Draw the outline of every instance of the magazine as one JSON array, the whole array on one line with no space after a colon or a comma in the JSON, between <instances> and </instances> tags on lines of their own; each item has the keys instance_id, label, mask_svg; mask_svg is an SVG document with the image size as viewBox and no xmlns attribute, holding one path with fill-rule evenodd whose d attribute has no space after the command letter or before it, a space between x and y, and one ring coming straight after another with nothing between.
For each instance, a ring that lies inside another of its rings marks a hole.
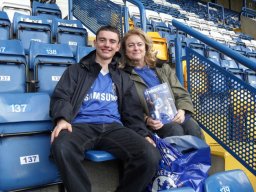
<instances>
[{"instance_id":1,"label":"magazine","mask_svg":"<svg viewBox=\"0 0 256 192\"><path fill-rule=\"evenodd\" d=\"M150 114L150 116L154 119L160 120L163 124L165 124L171 122L175 115L176 115L177 111L175 104L167 83L164 83L159 85L149 88L145 90L144 94L148 107Z\"/></svg>"}]
</instances>

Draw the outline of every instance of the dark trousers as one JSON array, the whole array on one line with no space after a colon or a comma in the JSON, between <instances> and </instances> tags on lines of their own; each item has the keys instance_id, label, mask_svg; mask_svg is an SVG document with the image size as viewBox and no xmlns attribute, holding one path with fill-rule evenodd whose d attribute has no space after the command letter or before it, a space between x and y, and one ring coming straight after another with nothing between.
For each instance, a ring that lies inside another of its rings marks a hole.
<instances>
[{"instance_id":1,"label":"dark trousers","mask_svg":"<svg viewBox=\"0 0 256 192\"><path fill-rule=\"evenodd\" d=\"M82 163L84 159L84 151L92 149L103 150L110 152L123 163L123 172L121 175L119 186L116 190L118 192L140 192L144 190L153 177L158 167L160 156L158 150L143 137L139 135L135 132L128 128L126 128L119 124L116 123L112 124L77 124L73 125L71 133L65 130L61 131L58 137L54 141L52 145L52 151L54 159L60 171L63 182L68 192L91 192L91 185L88 177L86 173L86 170Z\"/></svg>"},{"instance_id":2,"label":"dark trousers","mask_svg":"<svg viewBox=\"0 0 256 192\"><path fill-rule=\"evenodd\" d=\"M181 124L179 124L175 122L168 123L164 125L161 129L154 131L159 137L163 138L171 136L175 136L190 135L195 136L199 138L204 140L204 136L198 123L191 117L185 121Z\"/></svg>"}]
</instances>

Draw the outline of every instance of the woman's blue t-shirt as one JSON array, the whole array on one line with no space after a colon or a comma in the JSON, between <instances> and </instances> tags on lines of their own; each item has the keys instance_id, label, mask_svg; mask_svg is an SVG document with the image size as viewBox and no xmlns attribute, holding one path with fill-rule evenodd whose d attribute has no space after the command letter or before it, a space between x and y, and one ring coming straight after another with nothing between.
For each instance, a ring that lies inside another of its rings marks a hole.
<instances>
[{"instance_id":1,"label":"woman's blue t-shirt","mask_svg":"<svg viewBox=\"0 0 256 192\"><path fill-rule=\"evenodd\" d=\"M146 65L146 66L142 67L144 68L139 68L135 67L134 69L137 74L141 77L149 88L161 84L161 83L155 71L151 69Z\"/></svg>"}]
</instances>

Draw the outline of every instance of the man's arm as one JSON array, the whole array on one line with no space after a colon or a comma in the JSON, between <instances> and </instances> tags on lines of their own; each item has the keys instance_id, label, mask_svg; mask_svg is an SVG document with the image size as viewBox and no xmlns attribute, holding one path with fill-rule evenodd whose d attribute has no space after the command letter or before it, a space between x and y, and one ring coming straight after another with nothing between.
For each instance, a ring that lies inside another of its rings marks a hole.
<instances>
[{"instance_id":1,"label":"man's arm","mask_svg":"<svg viewBox=\"0 0 256 192\"><path fill-rule=\"evenodd\" d=\"M50 116L52 117L55 124L56 125L58 120L60 119L64 119L68 122L70 122L72 117L73 107L71 103L71 99L74 93L75 85L74 80L74 76L73 72L70 67L63 73L63 74L60 80L56 86L54 91L51 97L50 108Z\"/></svg>"}]
</instances>

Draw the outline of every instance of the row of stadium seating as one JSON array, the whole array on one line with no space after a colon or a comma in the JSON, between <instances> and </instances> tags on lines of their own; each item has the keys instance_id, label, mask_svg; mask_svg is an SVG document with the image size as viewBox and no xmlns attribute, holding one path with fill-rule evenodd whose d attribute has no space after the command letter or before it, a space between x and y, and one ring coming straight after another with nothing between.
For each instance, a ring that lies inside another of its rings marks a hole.
<instances>
[{"instance_id":1,"label":"row of stadium seating","mask_svg":"<svg viewBox=\"0 0 256 192\"><path fill-rule=\"evenodd\" d=\"M187 46L210 60L216 64L226 69L236 75L236 76L252 85L254 87L256 87L256 76L255 72L252 71L246 67L230 58L214 49L211 47L207 46L204 44L193 38L188 38L183 35L180 35L181 39L182 47L182 57L185 58L186 51L185 50ZM176 35L171 36L173 37L169 41L169 49L170 57L173 64L175 61L175 39ZM256 62L256 52L248 52L236 50L236 51L252 60Z\"/></svg>"},{"instance_id":2,"label":"row of stadium seating","mask_svg":"<svg viewBox=\"0 0 256 192\"><path fill-rule=\"evenodd\" d=\"M49 18L55 17L60 18L62 18L62 13L58 5L56 4L48 4L42 3L35 1L25 0L21 1L11 0L2 0L0 3L0 10L5 11L12 22L15 12L17 12L21 13L25 15L31 15L35 16L40 15L44 15L48 17Z\"/></svg>"},{"instance_id":3,"label":"row of stadium seating","mask_svg":"<svg viewBox=\"0 0 256 192\"><path fill-rule=\"evenodd\" d=\"M217 6L219 7L213 6L209 7L209 13L208 11L208 7L206 3L201 1L185 0L153 0L145 1L147 0L142 0L143 3L146 9L155 10L158 12L167 13L167 14L175 16L177 18L181 18L188 19L191 15L190 13L194 14L203 19L209 20L215 22L222 22L223 24L222 12L221 7ZM240 26L239 19L239 13L233 11L228 9L225 9L224 14L225 20L225 24L233 28L237 28Z\"/></svg>"},{"instance_id":4,"label":"row of stadium seating","mask_svg":"<svg viewBox=\"0 0 256 192\"><path fill-rule=\"evenodd\" d=\"M1 186L0 191L6 191L60 182L59 174L53 162L49 160L48 156L50 144L48 135L52 128L52 124L48 114L49 100L49 95L67 66L76 62L94 48L78 44L73 47L63 41L60 43L50 41L44 42L33 41L28 44L28 34L32 38L33 33L26 29L30 24L21 19L21 31L25 28L27 32L22 31L20 36L23 40L16 37L18 40L4 40L0 41L0 117L1 139L2 145L0 149L2 154L6 154L1 159L0 169L2 173L0 179ZM218 190L236 190L252 192L253 190L242 172L228 172L210 177L206 183L206 192L211 192L214 187ZM86 153L86 157L95 161L113 160L113 156L104 152L91 151ZM65 32L66 40L75 39L71 34ZM28 89L26 85L32 82L35 86L35 90ZM182 188L175 191L194 191L191 189L186 189ZM231 176L239 181L229 183ZM38 38L44 35L38 29ZM25 93L23 92L36 91L41 93ZM195 41L193 47L199 49ZM33 27L36 26L37 22L32 22ZM15 169L16 174L9 170ZM20 16L29 20L32 18ZM227 174L228 179L222 178ZM217 185L221 180L222 186ZM71 27L67 24L62 27ZM51 26L50 30L54 31ZM52 38L51 34L48 38ZM32 72L32 76L28 75ZM14 158L13 154L17 155ZM199 41L198 45L201 46ZM96 184L98 185L99 179ZM223 186L224 182L225 188Z\"/></svg>"},{"instance_id":5,"label":"row of stadium seating","mask_svg":"<svg viewBox=\"0 0 256 192\"><path fill-rule=\"evenodd\" d=\"M88 37L86 29L83 27L82 23L78 20L66 20L58 18L49 19L42 15L38 16L32 16L26 15L19 13L15 13L13 19L12 23L8 20L8 16L6 12L2 11L0 13L0 30L2 34L0 38L2 40L13 39L17 39L21 41L25 50L25 53L28 54L30 43L31 41L35 41L40 42L49 43L68 44L71 48L74 53L75 53L77 45L86 46Z\"/></svg>"},{"instance_id":6,"label":"row of stadium seating","mask_svg":"<svg viewBox=\"0 0 256 192\"><path fill-rule=\"evenodd\" d=\"M215 22L210 19L204 15L200 15L203 8L205 13L207 11L205 6L202 8L194 9L195 6L201 7L202 3L195 1L172 1L171 3L167 1L142 1L146 7L147 29L149 31L154 31L159 32L162 37L169 38L168 36L175 33L175 29L172 25L171 20L175 19L181 22L220 42L226 44L230 46L241 45L247 48L249 51L254 52L256 49L256 41L250 36L243 33L234 32L233 27L231 27L227 24L220 23L216 21ZM130 17L133 21L135 26L140 26L139 9L135 6L133 4L127 3L129 9L129 13ZM176 9L176 12L182 13L183 16L178 15L172 15L173 11L164 11L163 6L167 9ZM190 6L192 2L194 6ZM232 15L229 10L230 15ZM188 4L188 6L185 5Z\"/></svg>"},{"instance_id":7,"label":"row of stadium seating","mask_svg":"<svg viewBox=\"0 0 256 192\"><path fill-rule=\"evenodd\" d=\"M68 65L73 64L79 61L83 56L87 54L95 48L83 46L77 46L77 54L74 58L72 51L68 45L64 44L52 44L42 43L34 41L31 43L28 55L28 59L26 59L25 51L22 44L20 40L0 40L0 46L1 44L0 53L0 88L0 92L26 92L30 90L51 93L62 74ZM31 71L33 76L28 75Z\"/></svg>"},{"instance_id":8,"label":"row of stadium seating","mask_svg":"<svg viewBox=\"0 0 256 192\"><path fill-rule=\"evenodd\" d=\"M84 56L94 49L93 47L77 46L76 56L74 58L72 51L68 45L64 44L51 44L36 42L32 42L29 50L28 59L26 59L25 51L20 41L18 40L1 40L0 43L1 47L0 56L1 65L0 63L0 80L1 87L0 92L20 92L35 91L51 93L66 67L79 61ZM219 65L227 70L232 72L241 79L245 80L253 86L256 87L256 76L254 72L249 69L241 68L242 65L238 66L233 60L227 60L228 58L221 60L220 61ZM212 54L220 54L214 50L211 50ZM32 71L32 76L27 74ZM211 59L217 59L216 57Z\"/></svg>"},{"instance_id":9,"label":"row of stadium seating","mask_svg":"<svg viewBox=\"0 0 256 192\"><path fill-rule=\"evenodd\" d=\"M46 186L49 184L58 184L62 182L57 168L53 162L49 157L50 139L49 134L52 129L52 124L51 119L48 114L48 109L50 102L50 96L46 93L0 93L0 107L1 105L0 115L1 145L0 150L1 154L6 154L1 156L1 162L0 166L1 174L0 179L1 183L0 187L0 191L8 191L33 188L34 187ZM240 191L253 192L253 188L244 172L240 170L234 170L230 171L222 172L209 176L205 181L204 188L204 192L223 191ZM99 162L113 160L113 156L109 153L98 151L90 151L85 154L86 158L95 162ZM193 188L185 187L186 188L181 188L165 190L167 192L194 192ZM12 169L16 172L10 171ZM95 172L98 170L92 170Z\"/></svg>"}]
</instances>

